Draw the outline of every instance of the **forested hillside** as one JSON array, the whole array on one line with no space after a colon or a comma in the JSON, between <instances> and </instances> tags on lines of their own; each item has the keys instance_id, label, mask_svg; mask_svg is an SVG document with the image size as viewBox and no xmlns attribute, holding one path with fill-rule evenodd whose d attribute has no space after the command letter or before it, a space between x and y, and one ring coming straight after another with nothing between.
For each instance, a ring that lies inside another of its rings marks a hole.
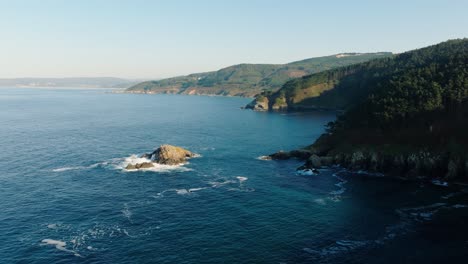
<instances>
[{"instance_id":1,"label":"forested hillside","mask_svg":"<svg viewBox=\"0 0 468 264\"><path fill-rule=\"evenodd\" d=\"M227 95L236 96L253 96L263 91L275 91L281 87L284 83L291 79L318 72L371 60L371 59L391 56L391 53L385 52L380 53L347 53L315 58L284 64L243 64L231 66L214 72L200 73L154 81L142 82L128 89L127 92L144 93L163 93L186 94Z\"/></svg>"},{"instance_id":2,"label":"forested hillside","mask_svg":"<svg viewBox=\"0 0 468 264\"><path fill-rule=\"evenodd\" d=\"M329 86L329 91L312 98L291 104L348 109L336 121L329 124L327 131L308 149L311 154L316 154L336 163L352 168L386 172L396 171L397 175L426 175L451 179L463 177L467 179L468 173L468 39L458 39L421 49L400 54L392 58L377 60L321 73L290 82L277 93L281 96L286 96L286 100L293 100L301 89L320 84Z\"/></svg>"},{"instance_id":3,"label":"forested hillside","mask_svg":"<svg viewBox=\"0 0 468 264\"><path fill-rule=\"evenodd\" d=\"M412 102L408 105L398 105L393 111L399 111L406 112L407 108L422 107L428 108L440 106L441 102L435 98L427 98L436 100L425 101L423 96L432 97L434 93L440 93L440 97L453 98L453 100L462 96L466 67L466 40L454 40L437 45L400 54L396 56L373 60L358 64L322 72L289 81L278 92L265 92L259 95L251 107L258 103L268 105L268 109L279 110L324 109L347 109L352 105L360 102L370 96L374 98L378 95L385 98L386 102L393 100L387 97L407 96L412 98L407 92L414 93L415 100L423 100L419 102ZM392 94L380 94L381 91L388 91ZM415 109L407 109L412 113ZM386 109L387 113L392 110ZM378 90L379 94L375 94Z\"/></svg>"}]
</instances>

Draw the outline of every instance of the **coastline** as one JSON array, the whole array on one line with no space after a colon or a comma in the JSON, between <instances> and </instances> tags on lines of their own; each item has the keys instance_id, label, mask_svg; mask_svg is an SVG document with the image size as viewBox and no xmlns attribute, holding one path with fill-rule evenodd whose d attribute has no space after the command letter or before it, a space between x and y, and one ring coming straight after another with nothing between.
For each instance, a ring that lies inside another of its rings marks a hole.
<instances>
[{"instance_id":1,"label":"coastline","mask_svg":"<svg viewBox=\"0 0 468 264\"><path fill-rule=\"evenodd\" d=\"M248 98L255 98L255 96L250 96L230 95L217 94L203 93L191 93L171 92L166 92L168 91L163 92L159 92L135 91L128 91L125 89L122 91L115 91L112 93L127 94L133 94L154 95L161 95L159 94L168 95L174 95L195 96L199 96L220 97L229 97Z\"/></svg>"},{"instance_id":2,"label":"coastline","mask_svg":"<svg viewBox=\"0 0 468 264\"><path fill-rule=\"evenodd\" d=\"M468 160L465 156L447 151L431 151L419 149L408 150L388 151L388 145L386 150L377 146L369 147L359 146L351 147L347 149L331 148L326 148L330 146L318 146L317 141L314 144L308 147L301 149L289 151L280 151L266 156L270 159L275 160L285 160L293 158L304 161L304 164L296 169L299 171L308 171L315 172L319 169L325 167L339 166L354 172L363 172L371 174L381 174L381 176L397 178L408 180L440 181L453 183L457 182L461 184L468 183Z\"/></svg>"}]
</instances>

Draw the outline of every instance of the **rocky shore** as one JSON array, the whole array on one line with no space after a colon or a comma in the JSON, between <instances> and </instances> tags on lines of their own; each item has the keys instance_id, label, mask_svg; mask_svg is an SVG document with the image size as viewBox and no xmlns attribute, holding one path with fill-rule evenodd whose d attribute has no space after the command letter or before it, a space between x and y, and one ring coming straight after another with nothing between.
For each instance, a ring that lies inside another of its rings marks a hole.
<instances>
[{"instance_id":1,"label":"rocky shore","mask_svg":"<svg viewBox=\"0 0 468 264\"><path fill-rule=\"evenodd\" d=\"M274 160L282 160L294 158L306 161L304 165L298 168L298 170L315 170L319 168L337 165L355 171L365 171L375 173L383 173L384 175L411 178L426 177L436 179L442 179L447 181L458 180L468 180L468 158L449 153L439 153L424 151L407 151L396 153L391 153L384 149L380 150L373 148L358 147L345 151L339 151L335 149L326 150L315 148L313 145L307 148L285 152L281 151L267 156Z\"/></svg>"}]
</instances>

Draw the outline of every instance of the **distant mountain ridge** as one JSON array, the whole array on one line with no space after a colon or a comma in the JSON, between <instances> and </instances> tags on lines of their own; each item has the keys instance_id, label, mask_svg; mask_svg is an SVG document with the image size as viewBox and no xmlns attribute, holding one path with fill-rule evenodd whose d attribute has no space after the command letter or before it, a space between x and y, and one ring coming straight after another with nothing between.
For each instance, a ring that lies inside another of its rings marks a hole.
<instances>
[{"instance_id":1,"label":"distant mountain ridge","mask_svg":"<svg viewBox=\"0 0 468 264\"><path fill-rule=\"evenodd\" d=\"M129 88L126 92L143 93L197 94L212 95L238 96L251 97L263 91L274 91L280 88L283 84L289 80L322 71L363 62L378 58L387 57L393 54L389 52L380 52L376 53L343 53L329 56L313 58L284 64L242 64L230 66L217 71L202 73L198 73L154 81L143 82Z\"/></svg>"},{"instance_id":2,"label":"distant mountain ridge","mask_svg":"<svg viewBox=\"0 0 468 264\"><path fill-rule=\"evenodd\" d=\"M0 87L69 87L92 88L127 88L139 82L138 80L129 80L120 78L110 77L68 77L64 78L8 78L0 79Z\"/></svg>"}]
</instances>

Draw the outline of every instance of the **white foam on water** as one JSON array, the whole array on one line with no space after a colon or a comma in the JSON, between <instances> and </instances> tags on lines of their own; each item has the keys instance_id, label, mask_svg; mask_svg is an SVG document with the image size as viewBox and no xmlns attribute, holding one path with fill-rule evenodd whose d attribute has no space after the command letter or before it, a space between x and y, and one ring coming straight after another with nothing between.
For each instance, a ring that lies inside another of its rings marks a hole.
<instances>
[{"instance_id":1,"label":"white foam on water","mask_svg":"<svg viewBox=\"0 0 468 264\"><path fill-rule=\"evenodd\" d=\"M202 190L207 189L207 187L200 187L198 188L192 188L188 189L188 192L192 193L190 192L196 192Z\"/></svg>"},{"instance_id":2,"label":"white foam on water","mask_svg":"<svg viewBox=\"0 0 468 264\"><path fill-rule=\"evenodd\" d=\"M66 248L67 243L63 241L59 240L49 239L44 239L40 242L43 243L40 245L51 245L55 246L55 248L61 251L68 252L73 254L78 257L82 257L81 255L74 251Z\"/></svg>"},{"instance_id":3,"label":"white foam on water","mask_svg":"<svg viewBox=\"0 0 468 264\"><path fill-rule=\"evenodd\" d=\"M55 224L49 224L48 223L47 228L52 229L56 229L57 228L57 224L53 223Z\"/></svg>"},{"instance_id":4,"label":"white foam on water","mask_svg":"<svg viewBox=\"0 0 468 264\"><path fill-rule=\"evenodd\" d=\"M85 170L95 168L102 165L106 165L107 163L108 162L104 162L100 163L96 163L88 166L78 166L60 167L61 168L52 169L53 172L62 172L74 170Z\"/></svg>"},{"instance_id":5,"label":"white foam on water","mask_svg":"<svg viewBox=\"0 0 468 264\"><path fill-rule=\"evenodd\" d=\"M70 253L78 257L83 257L91 251L100 251L99 248L95 248L92 246L92 242L98 240L98 241L106 238L111 240L117 237L121 237L125 236L134 239L139 239L137 238L151 235L154 231L159 229L161 227L152 225L142 230L139 228L133 229L133 225L120 226L116 224L112 225L105 225L97 223L84 229L79 227L75 228L69 225L57 224L63 231L67 231L68 237L60 240L50 239L43 239L40 244L42 246L53 246L58 250ZM48 231L52 233L56 235L55 231ZM80 255L84 253L84 256Z\"/></svg>"},{"instance_id":6,"label":"white foam on water","mask_svg":"<svg viewBox=\"0 0 468 264\"><path fill-rule=\"evenodd\" d=\"M443 181L439 180L432 180L431 183L438 186L447 187L449 186L448 182Z\"/></svg>"},{"instance_id":7,"label":"white foam on water","mask_svg":"<svg viewBox=\"0 0 468 264\"><path fill-rule=\"evenodd\" d=\"M158 173L164 172L177 171L182 172L191 171L193 170L182 166L189 164L187 163L183 163L175 165L170 165L160 164L156 163L151 160L146 158L142 158L136 155L132 155L128 157L127 157L120 161L120 163L119 163L114 166L115 168L126 172L145 171L160 172ZM149 168L129 170L125 169L130 164L134 165L142 163L147 163L152 161L153 167Z\"/></svg>"},{"instance_id":8,"label":"white foam on water","mask_svg":"<svg viewBox=\"0 0 468 264\"><path fill-rule=\"evenodd\" d=\"M55 245L57 249L64 250L66 250L66 242L58 240L48 239L44 239L41 241L43 244L44 245Z\"/></svg>"},{"instance_id":9,"label":"white foam on water","mask_svg":"<svg viewBox=\"0 0 468 264\"><path fill-rule=\"evenodd\" d=\"M142 158L137 155L132 154L128 157L120 158L114 158L107 161L102 162L93 164L88 166L69 166L52 169L53 172L63 172L75 170L83 170L92 169L101 166L107 168L121 170L126 172L143 171L164 172L177 171L182 172L189 171L193 170L183 166L189 164L188 162L175 165L170 165L160 164L156 163L151 160L146 158ZM127 165L131 164L133 165L147 162L152 162L155 167L140 169L130 170L126 170ZM195 157L201 157L197 153Z\"/></svg>"},{"instance_id":10,"label":"white foam on water","mask_svg":"<svg viewBox=\"0 0 468 264\"><path fill-rule=\"evenodd\" d=\"M225 185L230 184L237 183L237 181L227 180L223 182L218 182L212 181L208 183L212 186L210 187L216 188L221 187Z\"/></svg>"},{"instance_id":11,"label":"white foam on water","mask_svg":"<svg viewBox=\"0 0 468 264\"><path fill-rule=\"evenodd\" d=\"M451 207L453 208L457 208L455 209L462 208L468 208L468 205L460 204L456 204Z\"/></svg>"},{"instance_id":12,"label":"white foam on water","mask_svg":"<svg viewBox=\"0 0 468 264\"><path fill-rule=\"evenodd\" d=\"M73 170L79 170L87 168L82 166L78 166L76 167L64 167L58 168L51 170L54 172L61 172Z\"/></svg>"},{"instance_id":13,"label":"white foam on water","mask_svg":"<svg viewBox=\"0 0 468 264\"><path fill-rule=\"evenodd\" d=\"M273 159L269 156L260 156L255 159L266 161L269 161Z\"/></svg>"},{"instance_id":14,"label":"white foam on water","mask_svg":"<svg viewBox=\"0 0 468 264\"><path fill-rule=\"evenodd\" d=\"M127 236L133 238L135 238L135 236L131 236L126 229L122 229L123 233Z\"/></svg>"},{"instance_id":15,"label":"white foam on water","mask_svg":"<svg viewBox=\"0 0 468 264\"><path fill-rule=\"evenodd\" d=\"M179 195L185 195L189 194L189 191L186 189L176 189L175 192Z\"/></svg>"},{"instance_id":16,"label":"white foam on water","mask_svg":"<svg viewBox=\"0 0 468 264\"><path fill-rule=\"evenodd\" d=\"M228 191L244 192L253 192L256 190L253 188L227 188Z\"/></svg>"},{"instance_id":17,"label":"white foam on water","mask_svg":"<svg viewBox=\"0 0 468 264\"><path fill-rule=\"evenodd\" d=\"M304 170L297 170L296 173L297 175L306 176L312 176L316 174L310 169L306 169Z\"/></svg>"},{"instance_id":18,"label":"white foam on water","mask_svg":"<svg viewBox=\"0 0 468 264\"><path fill-rule=\"evenodd\" d=\"M241 182L241 184L246 181L248 180L248 178L243 176L238 176L236 177L239 181L240 184Z\"/></svg>"},{"instance_id":19,"label":"white foam on water","mask_svg":"<svg viewBox=\"0 0 468 264\"><path fill-rule=\"evenodd\" d=\"M172 192L177 194L180 195L189 195L196 192L210 188L208 187L195 187L197 188L192 188L184 189L186 188L178 189L168 189L160 192L153 196L152 197L156 199L158 199L164 197L164 194L168 192Z\"/></svg>"},{"instance_id":20,"label":"white foam on water","mask_svg":"<svg viewBox=\"0 0 468 264\"><path fill-rule=\"evenodd\" d=\"M347 182L348 184L348 181L344 179L339 176L338 177L338 173L335 173L331 176L336 178L341 182L339 182L334 185L340 189L332 191L329 194L333 196L339 196L343 194L346 190L346 188L344 187Z\"/></svg>"},{"instance_id":21,"label":"white foam on water","mask_svg":"<svg viewBox=\"0 0 468 264\"><path fill-rule=\"evenodd\" d=\"M132 221L131 216L132 218L132 212L130 211L127 203L124 204L124 208L121 212L123 213L124 217L128 219L131 223Z\"/></svg>"}]
</instances>

